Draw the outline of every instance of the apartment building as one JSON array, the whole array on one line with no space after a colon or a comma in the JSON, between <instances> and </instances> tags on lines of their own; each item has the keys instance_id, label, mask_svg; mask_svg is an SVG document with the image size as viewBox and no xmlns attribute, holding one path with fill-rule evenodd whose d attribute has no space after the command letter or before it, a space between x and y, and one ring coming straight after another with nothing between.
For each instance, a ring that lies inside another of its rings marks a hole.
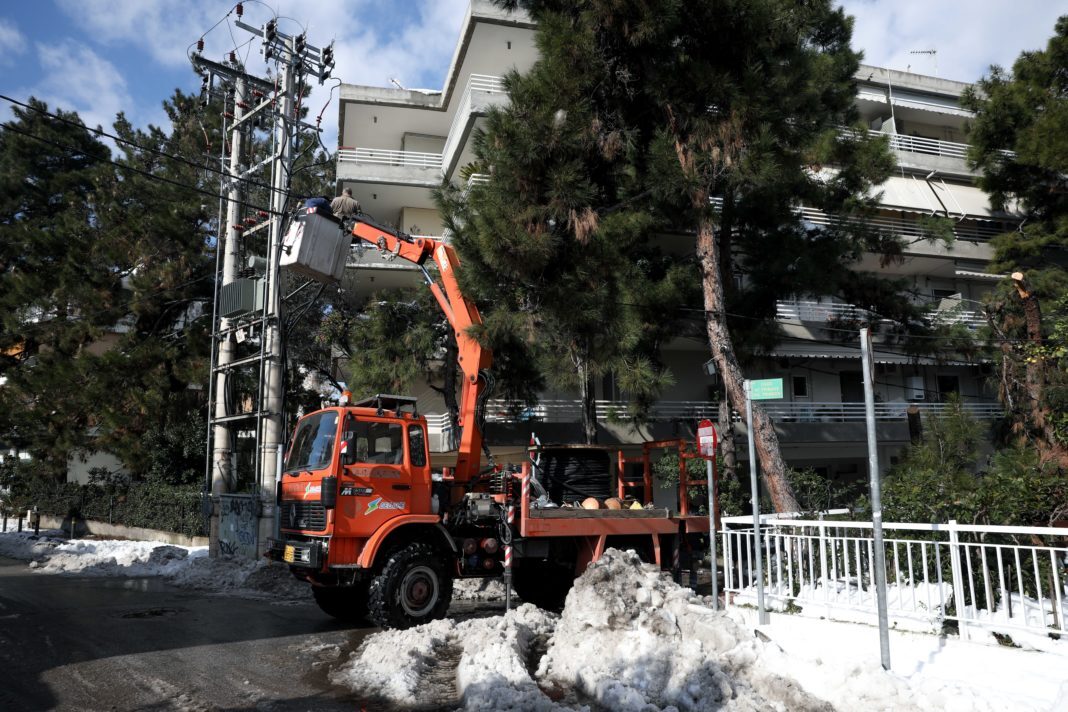
<instances>
[{"instance_id":1,"label":"apartment building","mask_svg":"<svg viewBox=\"0 0 1068 712\"><path fill-rule=\"evenodd\" d=\"M930 318L977 328L983 321L978 302L997 278L985 272L991 256L989 238L1013 225L1014 216L995 212L966 164L965 125L970 115L958 102L966 84L866 65L858 73L857 107L870 131L888 135L899 168L881 188L881 208L872 225L909 241L903 262L883 267L871 256L857 267L908 280L914 299L930 307ZM526 70L536 59L533 24L525 14L504 12L486 0L472 0L442 90L420 91L342 84L339 115L338 190L350 187L367 212L412 233L447 238L430 193L444 178L459 185L480 179L464 168L473 161L472 136L490 109L508 102L500 76L510 69ZM784 399L766 402L777 423L787 459L793 466L811 466L836 477L865 472L866 451L858 339L849 332L867 313L829 297L805 296L779 302L777 316L785 336L780 345L747 374L753 378L784 378ZM988 419L1001 411L988 386L989 364L965 361L952 354L916 359L877 337L875 352L881 462L888 463L909 440L904 411L913 404L923 413L936 412L950 394L957 394L975 416ZM604 441L633 442L683 432L700 417L715 416L716 381L707 368L709 345L700 338L679 338L662 355L677 380L654 409L654 422L639 431L610 417L625 406L611 378L598 385L598 409ZM548 394L517 423L500 402L490 405L491 438L520 445L533 429L553 440L573 436L580 412L573 394ZM366 255L355 265L358 289L365 291L418 283L413 270ZM952 221L953 243L926 240L925 223L932 215ZM826 225L835 217L799 205L799 219L813 225ZM423 413L442 413L441 402L429 388L419 394ZM437 448L447 449L448 437L440 437ZM444 416L431 417L438 427L444 427Z\"/></svg>"}]
</instances>

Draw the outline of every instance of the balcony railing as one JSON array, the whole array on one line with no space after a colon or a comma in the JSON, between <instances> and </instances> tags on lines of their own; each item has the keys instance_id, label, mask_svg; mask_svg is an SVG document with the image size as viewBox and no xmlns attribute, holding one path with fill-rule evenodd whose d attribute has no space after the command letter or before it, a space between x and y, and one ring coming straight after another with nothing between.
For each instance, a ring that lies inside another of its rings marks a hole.
<instances>
[{"instance_id":1,"label":"balcony railing","mask_svg":"<svg viewBox=\"0 0 1068 712\"><path fill-rule=\"evenodd\" d=\"M503 79L498 76L475 74L471 74L464 91L457 102L452 121L447 134L446 142L442 155L451 156L462 147L459 143L466 138L463 129L464 123L468 120L472 113L479 109L479 103L476 99L492 96L506 94Z\"/></svg>"},{"instance_id":2,"label":"balcony railing","mask_svg":"<svg viewBox=\"0 0 1068 712\"><path fill-rule=\"evenodd\" d=\"M870 134L877 136L885 136L889 138L889 145L891 149L909 152L966 160L969 144L898 134L890 134L869 129Z\"/></svg>"},{"instance_id":3,"label":"balcony railing","mask_svg":"<svg viewBox=\"0 0 1068 712\"><path fill-rule=\"evenodd\" d=\"M338 161L357 164L368 165L423 168L440 170L442 165L442 154L365 148L341 148L338 152Z\"/></svg>"},{"instance_id":4,"label":"balcony railing","mask_svg":"<svg viewBox=\"0 0 1068 712\"><path fill-rule=\"evenodd\" d=\"M492 398L487 405L487 421L516 423L531 422L558 423L581 421L581 400L543 400L531 408ZM763 405L774 420L782 422L862 422L865 418L865 403L821 402L783 402L765 401ZM692 420L717 417L719 406L716 402L700 401L663 400L654 405L649 416L652 421ZM907 408L914 405L924 414L942 413L948 405L940 402L877 402L874 409L878 420L905 420ZM595 404L597 421L604 421L626 418L628 404L622 401L598 400ZM995 402L965 402L963 409L975 418L990 419L1002 415L1002 406ZM734 420L741 421L740 414L733 413Z\"/></svg>"},{"instance_id":5,"label":"balcony railing","mask_svg":"<svg viewBox=\"0 0 1068 712\"><path fill-rule=\"evenodd\" d=\"M898 218L876 216L863 221L864 225L874 230L883 231L906 238L929 239L933 236L918 217L903 217ZM981 241L988 240L1005 231L1001 229L972 223L953 222L952 231L955 238L960 240ZM803 220L816 225L829 226L843 220L818 209L802 207L798 211Z\"/></svg>"},{"instance_id":6,"label":"balcony railing","mask_svg":"<svg viewBox=\"0 0 1068 712\"><path fill-rule=\"evenodd\" d=\"M776 302L776 319L787 321L815 322L865 320L872 321L886 321L869 311L850 304L800 300ZM987 322L983 314L977 311L954 308L933 311L928 317L930 321L936 324L963 324L968 327L974 329L984 326Z\"/></svg>"}]
</instances>

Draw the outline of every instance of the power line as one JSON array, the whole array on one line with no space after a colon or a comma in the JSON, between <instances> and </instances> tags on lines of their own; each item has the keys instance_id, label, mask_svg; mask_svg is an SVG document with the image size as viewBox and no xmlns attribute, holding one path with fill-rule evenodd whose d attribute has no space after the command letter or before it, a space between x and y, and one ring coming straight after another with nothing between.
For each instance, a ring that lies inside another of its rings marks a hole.
<instances>
[{"instance_id":1,"label":"power line","mask_svg":"<svg viewBox=\"0 0 1068 712\"><path fill-rule=\"evenodd\" d=\"M4 95L0 94L0 98L11 103L33 111L65 124L84 129L98 135L106 137L144 152L150 153L177 161L197 169L218 174L231 180L230 172L208 165L198 163L186 158L155 148L143 146L133 141L123 138L99 128L92 128L78 121L74 121ZM260 183L249 178L233 177L232 179L249 185L270 190L271 186L265 183Z\"/></svg>"},{"instance_id":2,"label":"power line","mask_svg":"<svg viewBox=\"0 0 1068 712\"><path fill-rule=\"evenodd\" d=\"M70 151L73 155L80 155L84 157L108 163L121 169L131 171L149 179L154 180L217 199L226 199L218 194L199 187L186 184L133 167L102 156L94 155L74 146L60 142L54 141L20 129L9 124L4 126L3 130L12 132L64 150ZM284 217L289 213L276 211L246 202L246 206L265 213L279 217Z\"/></svg>"}]
</instances>

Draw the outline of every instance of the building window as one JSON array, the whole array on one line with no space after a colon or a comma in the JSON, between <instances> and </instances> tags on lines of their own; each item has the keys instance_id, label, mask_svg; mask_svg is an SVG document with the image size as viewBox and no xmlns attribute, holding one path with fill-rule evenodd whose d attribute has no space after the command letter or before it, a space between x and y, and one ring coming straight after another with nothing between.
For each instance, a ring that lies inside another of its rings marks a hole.
<instances>
[{"instance_id":1,"label":"building window","mask_svg":"<svg viewBox=\"0 0 1068 712\"><path fill-rule=\"evenodd\" d=\"M792 384L792 391L794 399L806 399L810 397L809 380L807 376L792 376L791 380Z\"/></svg>"}]
</instances>

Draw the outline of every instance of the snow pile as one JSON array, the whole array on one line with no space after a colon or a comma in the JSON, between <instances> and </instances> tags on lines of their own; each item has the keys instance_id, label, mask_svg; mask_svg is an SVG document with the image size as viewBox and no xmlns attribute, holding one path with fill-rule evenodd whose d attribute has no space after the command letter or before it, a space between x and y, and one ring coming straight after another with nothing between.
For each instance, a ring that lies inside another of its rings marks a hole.
<instances>
[{"instance_id":1,"label":"snow pile","mask_svg":"<svg viewBox=\"0 0 1068 712\"><path fill-rule=\"evenodd\" d=\"M505 590L502 580L498 578L485 578L483 579L459 579L454 581L453 600L468 601L505 601Z\"/></svg>"},{"instance_id":2,"label":"snow pile","mask_svg":"<svg viewBox=\"0 0 1068 712\"><path fill-rule=\"evenodd\" d=\"M39 570L50 573L75 573L86 575L107 576L111 575L140 576L166 575L180 569L189 555L189 550L181 547L141 541L123 541L119 547L114 545L118 542L107 541L73 540L66 542L58 543L39 565Z\"/></svg>"},{"instance_id":3,"label":"snow pile","mask_svg":"<svg viewBox=\"0 0 1068 712\"><path fill-rule=\"evenodd\" d=\"M792 593L788 585L769 585L764 588L766 609L772 611L785 611L804 616L878 625L874 587L860 585L855 577L830 580L826 586L820 581L814 586L808 583L800 585L796 593ZM953 592L951 583L920 583L913 584L887 583L887 604L890 626L897 629L938 634L943 627L946 609L952 601ZM756 606L758 599L755 585L743 589L734 596L734 604Z\"/></svg>"},{"instance_id":4,"label":"snow pile","mask_svg":"<svg viewBox=\"0 0 1068 712\"><path fill-rule=\"evenodd\" d=\"M368 701L410 708L436 709L443 706L457 706L469 710L521 710L533 712L559 709L539 688L528 669L528 663L533 653L552 632L556 617L529 604L525 604L502 616L461 621L440 620L409 630L390 630L372 636L330 677L333 683L351 688Z\"/></svg>"},{"instance_id":5,"label":"snow pile","mask_svg":"<svg viewBox=\"0 0 1068 712\"><path fill-rule=\"evenodd\" d=\"M227 592L248 596L307 599L309 586L294 579L285 566L262 561L244 562L209 558L206 547L184 547L149 541L64 539L56 532L42 532L40 536L26 531L0 533L0 555L29 561L29 567L43 573L106 576L161 576L180 587Z\"/></svg>"},{"instance_id":6,"label":"snow pile","mask_svg":"<svg viewBox=\"0 0 1068 712\"><path fill-rule=\"evenodd\" d=\"M829 706L800 688L796 681L776 675L766 664L765 644L728 617L711 611L690 591L673 583L654 567L642 563L635 553L610 550L576 582L537 674L542 678L577 690L608 709L641 711L674 707L680 710L725 709L764 709L823 710Z\"/></svg>"},{"instance_id":7,"label":"snow pile","mask_svg":"<svg viewBox=\"0 0 1068 712\"><path fill-rule=\"evenodd\" d=\"M457 624L450 620L438 620L411 630L393 630L370 636L348 662L331 675L331 681L339 685L349 686L370 700L383 701L406 706L413 706L426 697L425 681L433 670L447 661L447 652Z\"/></svg>"}]
</instances>

